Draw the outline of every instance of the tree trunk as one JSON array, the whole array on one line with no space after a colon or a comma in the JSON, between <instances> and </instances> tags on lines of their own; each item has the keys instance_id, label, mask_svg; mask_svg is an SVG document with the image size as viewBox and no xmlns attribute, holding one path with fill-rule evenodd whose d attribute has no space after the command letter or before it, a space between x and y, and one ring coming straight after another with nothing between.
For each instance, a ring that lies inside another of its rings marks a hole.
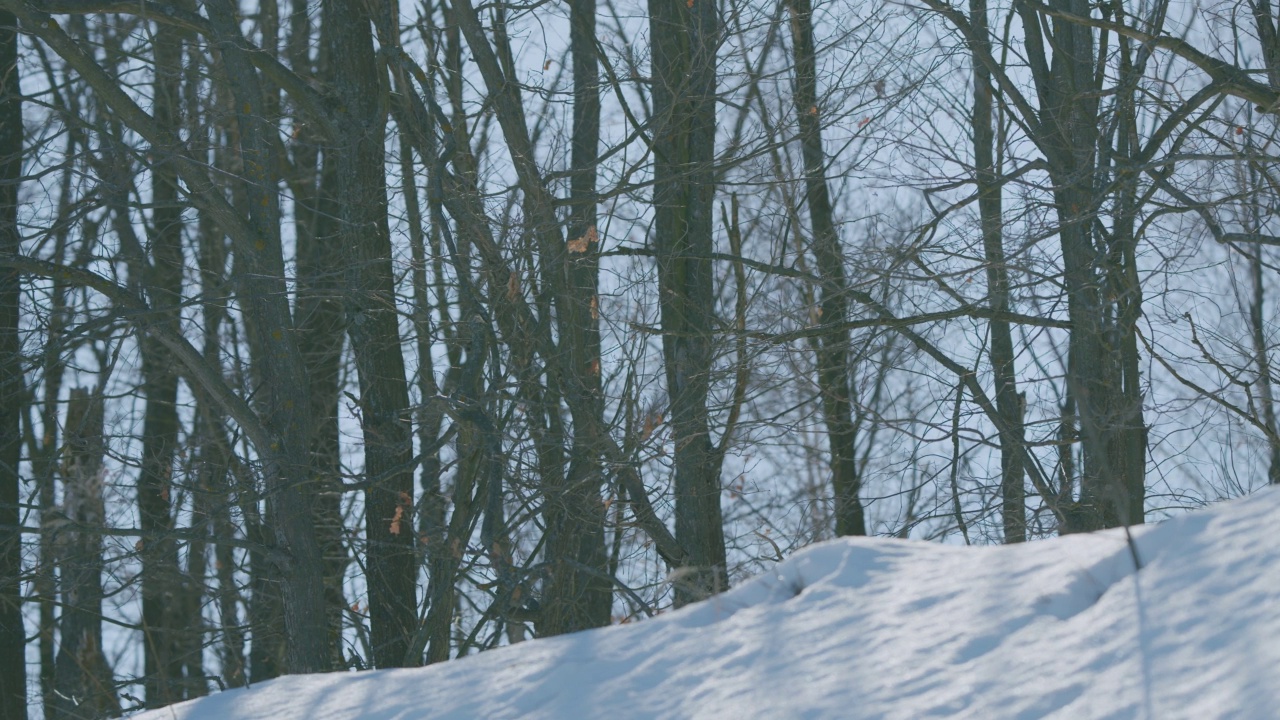
<instances>
[{"instance_id":1,"label":"tree trunk","mask_svg":"<svg viewBox=\"0 0 1280 720\"><path fill-rule=\"evenodd\" d=\"M0 717L25 720L27 714L25 649L27 644L21 610L21 541L19 517L21 442L20 420L25 398L19 331L20 276L16 269L0 267ZM22 173L23 130L17 59L18 38L14 14L0 10L0 253L18 253L20 246L17 212L18 188Z\"/></svg>"},{"instance_id":2,"label":"tree trunk","mask_svg":"<svg viewBox=\"0 0 1280 720\"><path fill-rule=\"evenodd\" d=\"M997 410L1003 421L999 431L1001 458L1001 500L1005 543L1017 543L1026 541L1026 522L1024 476L1022 456L1024 441L1024 419L1023 402L1017 390L1013 343L1009 322L997 317L1009 311L1009 274L1003 247L1002 186L999 181L1000 169L994 154L993 91L990 73L982 63L976 48L973 54L974 98L972 117L975 167L981 232L986 266L988 301L994 317L989 323L991 343L990 354L994 380ZM990 55L991 47L988 37L987 0L970 0L970 20L983 54Z\"/></svg>"},{"instance_id":3,"label":"tree trunk","mask_svg":"<svg viewBox=\"0 0 1280 720\"><path fill-rule=\"evenodd\" d=\"M843 326L847 319L848 303L844 259L825 174L826 156L822 143L821 124L822 111L817 94L816 55L812 23L811 0L788 0L787 6L790 13L796 78L794 100L805 172L805 196L813 231L812 246L820 279L820 326L823 330L817 346L817 377L830 448L832 483L835 499L836 535L866 535L864 509L859 496L861 481L857 461L857 431L853 418L847 359L849 333Z\"/></svg>"},{"instance_id":4,"label":"tree trunk","mask_svg":"<svg viewBox=\"0 0 1280 720\"><path fill-rule=\"evenodd\" d=\"M342 663L342 624L347 608L342 583L349 559L343 540L340 443L338 415L345 330L341 297L343 255L336 221L338 208L332 196L337 189L333 162L320 163L318 138L307 122L297 126L292 145L294 178L298 279L297 313L299 349L306 364L310 383L310 415L314 424L311 451L312 477L316 506L316 528L324 560L324 580L330 640L335 664ZM306 0L294 0L286 51L293 70L305 76L311 76L312 31ZM322 80L332 77L334 60L322 48L317 76Z\"/></svg>"},{"instance_id":5,"label":"tree trunk","mask_svg":"<svg viewBox=\"0 0 1280 720\"><path fill-rule=\"evenodd\" d=\"M329 0L324 3L323 42L331 57L342 59L342 70L334 73L333 86L345 110L338 122L341 134L326 151L325 164L333 166L339 223L338 239L343 251L345 290L343 298L347 326L360 383L360 419L363 432L366 481L365 503L366 561L373 661L378 667L403 666L416 623L416 566L414 553L412 444L405 367L401 352L387 212L384 138L388 96L373 45L369 8L357 0Z\"/></svg>"},{"instance_id":6,"label":"tree trunk","mask_svg":"<svg viewBox=\"0 0 1280 720\"><path fill-rule=\"evenodd\" d=\"M103 435L104 400L94 391L76 387L71 393L67 414L67 455L64 467L64 497L62 522L49 522L47 527L58 550L60 570L59 587L62 607L59 648L55 666L55 717L79 720L91 720L120 712L111 670L102 649L103 553L101 535L93 530L105 526L103 494L103 463L106 447ZM59 523L72 526L58 529ZM74 526L90 528L83 532Z\"/></svg>"},{"instance_id":7,"label":"tree trunk","mask_svg":"<svg viewBox=\"0 0 1280 720\"><path fill-rule=\"evenodd\" d=\"M653 243L658 267L659 299L671 430L674 444L675 535L687 554L687 565L679 570L675 604L684 605L724 590L727 584L719 476L722 458L711 443L708 407L714 324L713 228L716 64L718 36L716 3L706 0L687 3L668 0L649 0L651 50L654 154Z\"/></svg>"},{"instance_id":8,"label":"tree trunk","mask_svg":"<svg viewBox=\"0 0 1280 720\"><path fill-rule=\"evenodd\" d=\"M308 476L311 421L306 396L309 385L304 362L298 349L284 279L277 169L279 165L268 134L276 131L262 120L264 99L256 73L235 43L240 34L229 1L206 3L212 25L224 40L222 58L231 93L245 174L243 187L251 235L233 235L237 294L244 310L260 413L273 440L267 447L257 447L265 466L268 514L265 531L274 534L273 560L279 571L286 643L285 668L292 673L321 672L332 668L323 591L323 563L314 526L314 492L304 484Z\"/></svg>"},{"instance_id":9,"label":"tree trunk","mask_svg":"<svg viewBox=\"0 0 1280 720\"><path fill-rule=\"evenodd\" d=\"M171 529L171 479L179 426L176 402L179 377L175 363L158 340L144 336L141 343L145 398L141 462L137 490L141 530L147 534L141 551L142 619L146 707L155 708L184 700L178 635L187 619L179 617L181 586L176 543L168 537ZM153 204L149 258L137 258L131 270L147 291L153 309L163 317L156 320L179 332L177 309L182 299L182 207L178 198L177 175L172 163L161 161L151 167ZM181 69L182 41L175 30L162 24L155 29L154 114L157 124L178 136L180 117L179 85ZM173 148L152 148L156 158L164 158Z\"/></svg>"},{"instance_id":10,"label":"tree trunk","mask_svg":"<svg viewBox=\"0 0 1280 720\"><path fill-rule=\"evenodd\" d=\"M574 429L567 474L562 487L547 486L544 501L547 537L544 553L550 566L550 578L544 589L538 635L550 636L609 624L612 599L604 540L605 510L599 493L604 479L601 448L594 435L604 428L601 388L601 347L597 290L599 259L596 188L600 126L599 69L596 55L595 0L572 0L570 8L570 39L573 67L574 97L571 159L569 237L559 302L560 356Z\"/></svg>"},{"instance_id":11,"label":"tree trunk","mask_svg":"<svg viewBox=\"0 0 1280 720\"><path fill-rule=\"evenodd\" d=\"M1107 272L1116 272L1115 261L1095 246L1094 225L1100 203L1094 186L1099 136L1099 104L1092 29L1062 18L1052 19L1052 61L1047 63L1039 15L1019 3L1030 64L1040 100L1040 119L1035 139L1048 161L1061 243L1069 319L1071 324L1066 381L1078 412L1078 431L1083 453L1079 504L1066 514L1065 531L1084 531L1142 522L1145 464L1145 433L1138 387L1136 342L1133 327L1141 297L1124 299L1127 318L1115 329L1117 309L1103 292ZM1053 0L1053 8L1086 17L1091 12L1086 0Z\"/></svg>"}]
</instances>

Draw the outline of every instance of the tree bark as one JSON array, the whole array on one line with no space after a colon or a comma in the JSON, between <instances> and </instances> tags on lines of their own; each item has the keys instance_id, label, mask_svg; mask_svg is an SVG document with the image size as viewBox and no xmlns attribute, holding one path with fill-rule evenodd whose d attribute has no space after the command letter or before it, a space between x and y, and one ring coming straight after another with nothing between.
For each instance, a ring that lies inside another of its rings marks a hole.
<instances>
[{"instance_id":1,"label":"tree bark","mask_svg":"<svg viewBox=\"0 0 1280 720\"><path fill-rule=\"evenodd\" d=\"M826 178L826 154L822 144L821 122L822 110L817 93L817 69L810 0L788 0L787 7L790 13L796 81L793 96L805 173L805 197L812 225L812 246L820 279L819 327L823 332L817 344L817 379L828 437L837 536L866 535L865 513L860 498L861 479L857 461L858 434L853 418L848 362L849 332L844 326L848 312L848 289L842 249Z\"/></svg>"},{"instance_id":2,"label":"tree bark","mask_svg":"<svg viewBox=\"0 0 1280 720\"><path fill-rule=\"evenodd\" d=\"M21 610L21 541L19 517L21 438L20 422L25 398L19 332L20 277L15 268L0 268L0 717L25 720L27 714L25 648L26 640ZM17 20L12 13L0 10L0 253L19 253L21 240L18 225L18 191L22 173L23 131L17 59L18 45Z\"/></svg>"},{"instance_id":3,"label":"tree bark","mask_svg":"<svg viewBox=\"0 0 1280 720\"><path fill-rule=\"evenodd\" d=\"M971 120L981 233L986 267L988 302L994 316L1009 312L1009 274L1003 247L1003 207L999 168L994 152L995 130L993 123L993 89L990 73L974 51L973 55L974 101ZM991 364L994 379L997 410L1003 420L1000 430L1002 523L1005 543L1017 543L1026 541L1026 522L1024 476L1022 450L1025 435L1023 402L1017 390L1015 361L1010 322L993 318L989 323ZM991 45L988 38L988 10L986 0L970 0L970 20L982 53L991 54Z\"/></svg>"},{"instance_id":4,"label":"tree bark","mask_svg":"<svg viewBox=\"0 0 1280 720\"><path fill-rule=\"evenodd\" d=\"M312 477L316 506L316 529L324 560L324 581L330 638L335 665L342 662L342 626L347 607L342 582L349 559L344 543L341 510L342 491L338 406L341 389L342 356L346 331L341 300L343 288L343 256L337 222L339 209L331 194L337 191L334 162L320 163L320 141L309 122L298 121L292 145L295 203L298 280L297 311L299 349L308 368L310 413L314 425L311 451ZM290 31L286 46L289 62L294 72L323 82L332 77L334 60L322 47L319 66L313 73L311 57L312 29L306 0L295 0L289 20Z\"/></svg>"},{"instance_id":5,"label":"tree bark","mask_svg":"<svg viewBox=\"0 0 1280 720\"><path fill-rule=\"evenodd\" d=\"M570 213L559 304L561 362L574 427L568 470L562 487L547 486L545 504L547 539L544 553L550 566L550 578L544 589L538 634L550 636L609 624L612 598L604 540L605 510L599 493L605 476L601 448L593 435L604 427L601 376L598 285L599 252L596 190L600 127L599 69L596 54L596 0L572 0L570 7L570 45L573 67L573 123L571 141Z\"/></svg>"},{"instance_id":6,"label":"tree bark","mask_svg":"<svg viewBox=\"0 0 1280 720\"><path fill-rule=\"evenodd\" d=\"M687 3L676 0L649 0L652 79L654 176L652 237L658 268L659 300L671 430L674 444L675 536L688 555L675 587L677 606L708 597L726 588L727 580L719 479L722 457L711 442L708 406L714 325L713 229L716 63L718 36L716 4L710 0Z\"/></svg>"},{"instance_id":7,"label":"tree bark","mask_svg":"<svg viewBox=\"0 0 1280 720\"><path fill-rule=\"evenodd\" d=\"M147 708L156 708L186 699L181 682L182 670L178 636L187 618L179 618L181 587L177 544L167 536L171 527L171 480L179 427L176 402L178 386L177 367L163 345L154 338L144 337L141 342L145 404L142 440L142 455L137 492L141 530L148 535L141 550L141 581L145 703ZM131 265L131 272L149 296L151 306L161 317L154 319L178 333L178 308L182 301L182 206L179 201L176 171L172 163L162 160L173 148L155 147L151 151L160 160L151 166L153 204L149 258L139 256ZM181 68L182 40L176 29L160 25L155 30L155 72L153 113L158 125L178 137L180 118L179 88Z\"/></svg>"},{"instance_id":8,"label":"tree bark","mask_svg":"<svg viewBox=\"0 0 1280 720\"><path fill-rule=\"evenodd\" d=\"M46 520L46 532L51 534L59 556L59 592L62 608L60 623L60 641L55 667L54 717L80 720L90 720L118 714L120 710L110 667L102 649L103 560L101 535L91 529L104 527L106 519L103 498L103 464L106 447L103 435L104 403L97 391L73 388L67 413L67 455L64 467L64 488L63 517ZM75 529L76 525L90 528L87 532Z\"/></svg>"},{"instance_id":9,"label":"tree bark","mask_svg":"<svg viewBox=\"0 0 1280 720\"><path fill-rule=\"evenodd\" d=\"M406 375L401 351L387 212L384 138L389 98L374 50L369 6L357 0L329 0L324 3L323 43L333 58L341 58L343 69L334 73L332 83L344 110L336 125L341 134L326 150L325 165L333 165L339 224L337 236L344 253L344 312L360 383L360 417L363 433L366 482L365 502L366 560L373 661L378 667L403 666L416 623L416 568L413 537L414 500L411 433Z\"/></svg>"},{"instance_id":10,"label":"tree bark","mask_svg":"<svg viewBox=\"0 0 1280 720\"><path fill-rule=\"evenodd\" d=\"M273 560L279 572L285 634L285 665L291 673L323 672L332 668L323 590L323 563L314 526L314 493L307 485L311 425L306 398L308 383L305 365L298 349L293 319L288 305L280 231L277 159L269 134L276 131L267 125L261 114L265 104L258 77L237 44L241 40L230 3L222 0L205 5L219 34L223 65L233 101L245 176L243 184L250 233L233 233L237 294L244 310L260 413L272 438L266 447L257 447L265 466L268 514L264 531L274 536Z\"/></svg>"}]
</instances>

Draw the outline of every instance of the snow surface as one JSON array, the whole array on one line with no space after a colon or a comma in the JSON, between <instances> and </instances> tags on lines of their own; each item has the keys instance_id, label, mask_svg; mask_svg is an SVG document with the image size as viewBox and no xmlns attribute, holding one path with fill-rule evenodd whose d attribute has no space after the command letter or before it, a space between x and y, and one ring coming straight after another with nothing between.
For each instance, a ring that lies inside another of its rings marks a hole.
<instances>
[{"instance_id":1,"label":"snow surface","mask_svg":"<svg viewBox=\"0 0 1280 720\"><path fill-rule=\"evenodd\" d=\"M806 548L765 574L711 600L643 622L519 644L427 668L288 677L135 716L140 720L415 720L433 718L903 718L1147 718L1280 718L1280 490L1271 490L1133 531L1143 568L1137 572L1122 531L1073 536L1010 547L965 548L887 539L842 539Z\"/></svg>"}]
</instances>

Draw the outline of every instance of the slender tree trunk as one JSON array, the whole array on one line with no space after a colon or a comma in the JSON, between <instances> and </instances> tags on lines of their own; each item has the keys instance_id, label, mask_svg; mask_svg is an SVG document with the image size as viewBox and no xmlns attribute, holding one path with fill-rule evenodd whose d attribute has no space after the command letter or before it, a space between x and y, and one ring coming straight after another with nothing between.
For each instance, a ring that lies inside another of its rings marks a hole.
<instances>
[{"instance_id":1,"label":"slender tree trunk","mask_svg":"<svg viewBox=\"0 0 1280 720\"><path fill-rule=\"evenodd\" d=\"M439 449L440 435L444 417L443 406L438 400L440 392L435 376L434 345L431 327L431 287L428 280L428 266L424 222L414 172L413 150L407 133L400 134L401 172L411 246L415 341L418 363L417 384L421 400L416 416L419 451L422 455L421 496L417 516L417 549L424 558L429 571L440 566L442 549L446 547L444 535L447 504L441 485L443 466ZM405 661L405 665L415 665L424 661L422 653L428 640L427 627L423 618ZM438 258L438 229L432 225L432 237L432 259ZM432 585L429 584L426 601L430 605ZM435 583L434 575L429 575L429 583Z\"/></svg>"},{"instance_id":2,"label":"slender tree trunk","mask_svg":"<svg viewBox=\"0 0 1280 720\"><path fill-rule=\"evenodd\" d=\"M972 124L980 222L986 267L988 303L995 316L989 323L991 348L990 354L994 379L997 410L1003 420L999 435L1001 452L1001 497L1004 538L1006 544L1026 541L1026 516L1022 447L1024 443L1024 419L1023 402L1017 390L1015 360L1010 324L997 316L1009 312L1009 274L1003 247L1002 187L999 181L999 167L994 154L993 91L990 73L979 59L976 47L973 61L974 89ZM988 37L987 0L970 0L970 19L983 54L990 55L991 47Z\"/></svg>"},{"instance_id":3,"label":"slender tree trunk","mask_svg":"<svg viewBox=\"0 0 1280 720\"><path fill-rule=\"evenodd\" d=\"M41 434L37 451L35 428L27 428L32 470L37 486L37 505L42 519L50 517L55 507L55 469L61 445L59 413L61 388L64 381L66 365L61 347L69 313L67 305L68 283L62 279L54 279L51 291L50 313L42 371L43 395L40 411ZM53 703L56 655L54 645L56 590L56 554L49 537L41 536L38 564L33 581L33 588L39 600L39 625L40 689L45 717L54 718L56 714ZM72 173L69 168L60 187L60 215L65 217L71 205ZM61 261L65 259L70 227L68 222L56 237L53 257ZM87 223L79 229L88 238L97 234L93 223ZM72 155L78 144L75 134L69 134L67 156Z\"/></svg>"},{"instance_id":4,"label":"slender tree trunk","mask_svg":"<svg viewBox=\"0 0 1280 720\"><path fill-rule=\"evenodd\" d=\"M667 0L649 0L654 141L653 242L657 260L664 357L674 448L676 538L687 553L687 566L681 569L676 588L676 605L687 604L724 590L727 584L719 476L722 458L711 443L708 407L714 324L713 228L716 64L718 35L716 3L706 0L689 3Z\"/></svg>"},{"instance_id":5,"label":"slender tree trunk","mask_svg":"<svg viewBox=\"0 0 1280 720\"><path fill-rule=\"evenodd\" d=\"M244 520L244 533L251 546L247 557L248 593L246 618L250 639L247 668L242 655L240 684L264 682L284 673L286 655L281 577L268 552L274 543L261 508L263 498L253 476L242 466L230 466L231 478L228 493L234 492ZM225 317L226 300L209 294L214 283L219 283L227 258L223 235L207 212L201 212L201 271L206 281L205 294L207 301L205 352L219 353L216 327ZM226 142L215 142L215 166L228 177L234 177L241 169L235 166L233 149L238 143L238 135L233 124L224 130ZM234 562L226 566L227 580L220 579L220 603L224 609L231 602L232 612L224 612L223 618L234 616L234 600L226 596L238 586ZM244 208L249 202L243 183L230 183L229 193L236 207ZM229 96L212 104L232 112L232 100ZM231 281L222 292L229 293L239 272L233 267ZM219 552L226 556L231 556L231 548L221 543ZM214 86L215 95L227 94L224 86ZM231 448L227 447L227 457L231 458Z\"/></svg>"},{"instance_id":6,"label":"slender tree trunk","mask_svg":"<svg viewBox=\"0 0 1280 720\"><path fill-rule=\"evenodd\" d=\"M332 58L341 58L342 69L334 73L333 84L345 110L339 122L342 134L326 152L325 163L334 167L339 222L338 237L344 252L345 289L343 303L361 390L359 414L363 431L367 489L365 495L366 567L374 664L383 668L403 665L416 622L416 568L413 538L413 469L406 375L400 342L387 212L384 137L389 98L374 50L369 7L357 0L327 0L324 4L323 41Z\"/></svg>"},{"instance_id":7,"label":"slender tree trunk","mask_svg":"<svg viewBox=\"0 0 1280 720\"><path fill-rule=\"evenodd\" d=\"M805 195L813 230L813 250L820 279L820 325L824 330L817 347L818 383L831 453L832 485L835 497L836 535L866 535L864 509L859 496L861 480L857 462L857 432L853 418L847 359L849 332L843 328L848 312L848 288L841 245L825 175L826 155L822 143L821 123L822 111L817 93L817 68L810 0L788 0L787 6L790 13L796 78L794 100L805 172Z\"/></svg>"},{"instance_id":8,"label":"slender tree trunk","mask_svg":"<svg viewBox=\"0 0 1280 720\"><path fill-rule=\"evenodd\" d=\"M1147 430L1144 417L1137 332L1143 297L1137 266L1138 227L1142 201L1138 195L1139 160L1135 156L1142 151L1137 104L1138 87L1149 50L1139 49L1136 59L1131 40L1118 35L1120 68L1112 132L1100 145L1100 159L1115 180L1112 201L1113 222L1105 257L1107 310L1114 318L1106 329L1104 345L1111 362L1111 382L1118 391L1107 395L1107 415L1113 426L1106 438L1107 462L1117 483L1114 516L1117 524L1130 525L1144 523ZM1117 21L1125 25L1128 21L1122 2L1114 2L1113 9Z\"/></svg>"},{"instance_id":9,"label":"slender tree trunk","mask_svg":"<svg viewBox=\"0 0 1280 720\"><path fill-rule=\"evenodd\" d=\"M295 128L293 156L298 277L297 319L299 344L311 384L309 397L314 425L311 452L316 508L316 528L324 558L326 606L335 664L342 661L342 627L346 606L342 582L349 559L344 543L341 510L341 467L338 410L345 331L341 296L343 285L343 255L336 221L338 208L331 195L335 192L334 162L323 163L323 178L317 137L306 122ZM305 76L312 76L310 11L305 0L295 0L289 20L288 59L295 72ZM331 77L333 60L322 47L317 77L324 79Z\"/></svg>"},{"instance_id":10,"label":"slender tree trunk","mask_svg":"<svg viewBox=\"0 0 1280 720\"><path fill-rule=\"evenodd\" d=\"M238 531L232 521L232 508L237 499L231 478L232 451L229 443L224 416L213 402L197 393L196 440L198 490L207 497L207 517L213 540L214 574L216 593L213 603L218 609L218 639L214 640L222 676L222 686L228 688L242 687L247 681L244 629L241 625L239 607L240 596L236 550L232 543ZM221 366L223 357L222 328L227 318L228 292L226 269L228 251L225 235L205 211L198 211L194 249L200 282L202 355L213 368ZM208 142L212 134L206 123L205 103L216 106L216 99L206 100L200 91L204 76L210 69L202 49L189 44L186 77L187 125L189 136Z\"/></svg>"},{"instance_id":11,"label":"slender tree trunk","mask_svg":"<svg viewBox=\"0 0 1280 720\"><path fill-rule=\"evenodd\" d=\"M424 511L423 525L427 538L429 586L428 591L428 609L423 628L426 646L425 663L431 664L448 660L452 652L451 632L457 604L457 577L462 557L459 547L467 541L460 533L470 526L472 474L467 459L465 430L456 434L455 452L460 461L454 475L452 498L453 510L446 525L443 503ZM461 31L445 10L444 82L452 113L449 124L458 157L454 167L460 170L456 185L464 185L465 189L457 194L457 199L472 198L479 194L473 183L468 120L462 108L462 68ZM448 233L444 212L446 171L437 153L433 152L426 158L430 165L428 202L433 221L433 229ZM459 224L458 238L450 253L455 272L469 284L470 263L468 257L469 235ZM456 342L456 330L448 345L450 367L445 380L445 393L453 395L462 364L460 343ZM437 284L444 282L444 268L442 260L435 269ZM438 285L436 294L442 306L445 302L446 290ZM449 323L447 308L441 308L441 323ZM445 254L437 247L437 258ZM459 306L465 306L464 298L459 298Z\"/></svg>"},{"instance_id":12,"label":"slender tree trunk","mask_svg":"<svg viewBox=\"0 0 1280 720\"><path fill-rule=\"evenodd\" d=\"M0 267L0 717L18 720L27 718L25 647L25 629L21 612L21 541L19 517L21 442L20 421L24 403L24 391L19 334L20 278L16 269ZM18 253L20 246L17 212L18 188L22 173L22 153L23 133L17 57L18 48L17 19L9 12L0 10L0 253Z\"/></svg>"},{"instance_id":13,"label":"slender tree trunk","mask_svg":"<svg viewBox=\"0 0 1280 720\"><path fill-rule=\"evenodd\" d=\"M526 261L538 268L533 303L528 305L521 272L512 270L483 229L478 238L490 287L507 287L506 299L491 303L496 322L512 349L511 364L519 380L521 401L533 409L530 431L536 450L547 531L545 553L549 567L542 612L536 620L539 634L555 634L585 623L607 622L608 588L603 573L603 509L599 501L599 461L604 433L590 375L599 373L598 340L592 340L596 228L584 226L567 244L554 209L554 199L537 165L519 86L512 81L511 50L500 13L496 17L492 47L481 26L479 16L469 0L459 0L453 14L475 55L513 160L534 242L523 243ZM598 99L586 98L575 104L573 166L594 161L598 138ZM594 54L585 55L595 36L585 37L584 14L578 8L571 19L580 67L575 79L576 93L592 85ZM483 490L487 497L482 537L498 539L502 548L509 544L501 527L500 475L495 473ZM576 172L570 187L575 196L576 223L585 209L594 213L594 178ZM514 573L500 569L498 579L504 612L521 609ZM562 397L568 404L574 425L567 469L565 446L568 433L559 408ZM534 318L551 318L554 305L560 340L557 345L549 325ZM472 164L463 152L454 163L465 177ZM503 549L495 561L509 564ZM497 447L496 437L484 441Z\"/></svg>"},{"instance_id":14,"label":"slender tree trunk","mask_svg":"<svg viewBox=\"0 0 1280 720\"><path fill-rule=\"evenodd\" d=\"M176 543L167 536L172 527L171 508L171 480L179 426L176 403L178 384L177 368L165 348L156 339L144 338L141 344L146 405L144 413L142 459L137 488L141 530L148 535L141 550L142 618L146 707L156 708L185 699L181 684L182 660L179 656L180 611L181 584ZM176 169L163 159L172 148L152 148L157 161L151 168L153 209L149 258L141 258L132 266L149 295L152 307L164 316L163 322L178 332L177 308L181 302L183 258L181 205L179 201ZM175 30L162 24L155 31L154 115L157 123L177 136L179 132L182 41Z\"/></svg>"},{"instance_id":15,"label":"slender tree trunk","mask_svg":"<svg viewBox=\"0 0 1280 720\"><path fill-rule=\"evenodd\" d=\"M1263 263L1260 256L1261 248L1256 248L1254 252L1260 254L1248 259L1252 285L1252 295L1249 307L1250 330L1254 348L1254 361L1257 368L1257 382L1263 423L1269 433L1268 441L1269 449L1268 482L1273 485L1280 485L1280 436L1275 409L1275 395L1270 373L1271 369L1264 320L1264 306Z\"/></svg>"},{"instance_id":16,"label":"slender tree trunk","mask_svg":"<svg viewBox=\"0 0 1280 720\"><path fill-rule=\"evenodd\" d=\"M1276 419L1274 385L1271 380L1271 368L1264 324L1263 247L1254 247L1254 256L1249 259L1253 294L1249 310L1251 336L1253 341L1263 423L1269 432L1269 458L1268 479L1270 484L1280 485L1280 424ZM1280 31L1269 0L1254 0L1250 4L1269 82L1273 88L1280 87ZM1255 232L1261 232L1261 217L1251 216ZM1260 181L1256 172L1250 169L1251 180ZM1259 206L1256 200L1253 205L1256 213Z\"/></svg>"}]
</instances>

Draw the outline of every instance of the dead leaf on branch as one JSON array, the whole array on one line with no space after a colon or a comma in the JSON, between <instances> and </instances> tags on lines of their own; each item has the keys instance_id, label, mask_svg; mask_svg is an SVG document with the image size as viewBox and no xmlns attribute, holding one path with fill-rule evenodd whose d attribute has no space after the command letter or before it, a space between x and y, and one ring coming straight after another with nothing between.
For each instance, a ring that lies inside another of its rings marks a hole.
<instances>
[{"instance_id":1,"label":"dead leaf on branch","mask_svg":"<svg viewBox=\"0 0 1280 720\"><path fill-rule=\"evenodd\" d=\"M507 298L509 302L514 302L520 295L520 287L519 276L516 271L510 271L507 286Z\"/></svg>"},{"instance_id":2,"label":"dead leaf on branch","mask_svg":"<svg viewBox=\"0 0 1280 720\"><path fill-rule=\"evenodd\" d=\"M598 232L594 225L589 227L582 237L568 241L567 248L570 253L583 254L588 252L590 244L599 242Z\"/></svg>"}]
</instances>

